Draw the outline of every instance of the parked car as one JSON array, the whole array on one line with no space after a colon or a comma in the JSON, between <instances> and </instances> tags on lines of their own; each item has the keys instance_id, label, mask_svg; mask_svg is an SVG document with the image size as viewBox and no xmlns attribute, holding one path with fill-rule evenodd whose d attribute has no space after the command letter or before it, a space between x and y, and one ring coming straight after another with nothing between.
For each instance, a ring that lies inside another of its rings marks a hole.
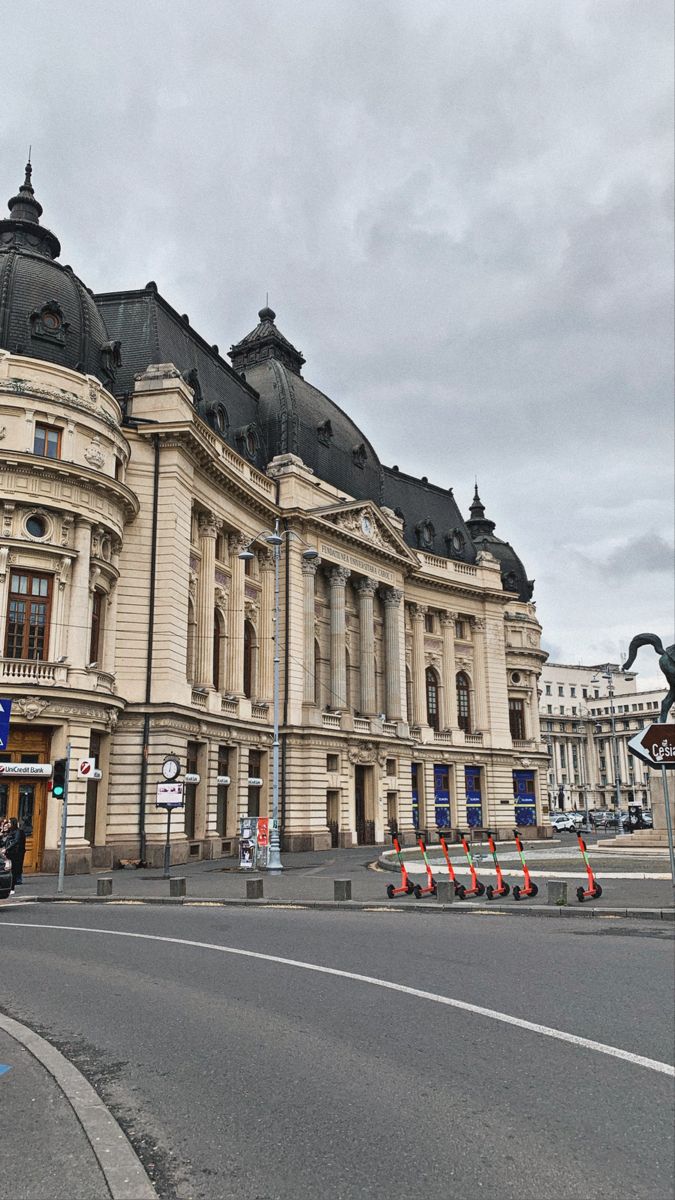
<instances>
[{"instance_id":1,"label":"parked car","mask_svg":"<svg viewBox=\"0 0 675 1200\"><path fill-rule=\"evenodd\" d=\"M577 824L574 813L564 812L555 812L551 814L550 820L553 827L557 832L566 831L576 832Z\"/></svg>"},{"instance_id":2,"label":"parked car","mask_svg":"<svg viewBox=\"0 0 675 1200\"><path fill-rule=\"evenodd\" d=\"M590 811L589 816L590 824L596 828L603 828L610 825L614 819L614 813L610 810L595 809Z\"/></svg>"},{"instance_id":3,"label":"parked car","mask_svg":"<svg viewBox=\"0 0 675 1200\"><path fill-rule=\"evenodd\" d=\"M12 886L12 874L11 863L0 849L0 899L6 899L10 894Z\"/></svg>"}]
</instances>

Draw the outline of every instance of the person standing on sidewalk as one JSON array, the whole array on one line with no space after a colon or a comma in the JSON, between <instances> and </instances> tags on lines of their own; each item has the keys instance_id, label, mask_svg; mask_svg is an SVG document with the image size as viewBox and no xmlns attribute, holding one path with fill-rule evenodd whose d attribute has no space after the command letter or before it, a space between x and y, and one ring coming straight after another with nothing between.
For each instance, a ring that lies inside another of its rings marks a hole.
<instances>
[{"instance_id":1,"label":"person standing on sidewalk","mask_svg":"<svg viewBox=\"0 0 675 1200\"><path fill-rule=\"evenodd\" d=\"M22 877L23 863L25 855L26 838L24 832L19 826L17 818L13 817L9 821L9 830L6 835L4 847L6 855L11 862L13 879L12 890L23 882Z\"/></svg>"}]
</instances>

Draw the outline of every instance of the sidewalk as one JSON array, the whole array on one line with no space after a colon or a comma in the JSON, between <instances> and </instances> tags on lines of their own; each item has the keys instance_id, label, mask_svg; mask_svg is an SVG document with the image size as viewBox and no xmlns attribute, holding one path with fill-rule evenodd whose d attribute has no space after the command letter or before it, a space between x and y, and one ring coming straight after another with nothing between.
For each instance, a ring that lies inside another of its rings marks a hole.
<instances>
[{"instance_id":1,"label":"sidewalk","mask_svg":"<svg viewBox=\"0 0 675 1200\"><path fill-rule=\"evenodd\" d=\"M171 868L171 877L185 877L188 899L223 900L245 899L247 879L263 877L265 899L286 903L332 901L334 879L351 879L353 901L386 903L386 887L399 867L389 859L389 847L364 846L355 848L281 855L285 870L279 875L239 870L237 860L229 858L181 864ZM600 853L590 846L589 858L603 888L603 896L593 905L611 908L673 908L673 893L666 860ZM169 885L161 869L130 869L65 876L63 898L83 899L96 897L96 878L104 877L113 879L113 899L156 900L169 897ZM587 879L578 848L529 843L526 854L533 878L537 879L545 903L545 878L560 878L568 881L571 903L576 903L575 888ZM52 875L27 875L11 900L0 902L0 908L34 899L56 897L57 877ZM511 847L499 847L500 862L510 883L518 881L520 871ZM404 851L415 882L422 881L420 856L417 850ZM461 850L453 846L451 854L459 878L469 878ZM438 845L428 848L439 879L447 874ZM479 863L479 871L490 883L495 873L490 860Z\"/></svg>"}]
</instances>

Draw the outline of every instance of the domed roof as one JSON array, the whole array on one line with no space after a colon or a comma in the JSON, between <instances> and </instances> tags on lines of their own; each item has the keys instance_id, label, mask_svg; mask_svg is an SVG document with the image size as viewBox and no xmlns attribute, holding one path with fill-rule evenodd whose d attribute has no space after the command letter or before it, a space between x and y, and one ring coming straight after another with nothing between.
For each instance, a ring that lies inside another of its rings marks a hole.
<instances>
[{"instance_id":1,"label":"domed roof","mask_svg":"<svg viewBox=\"0 0 675 1200\"><path fill-rule=\"evenodd\" d=\"M534 580L528 580L524 566L512 546L495 535L495 523L485 517L485 509L479 496L476 483L473 502L470 508L471 517L465 522L477 550L485 550L499 561L503 586L506 591L517 593L521 601L525 602L530 600L533 594Z\"/></svg>"},{"instance_id":2,"label":"domed roof","mask_svg":"<svg viewBox=\"0 0 675 1200\"><path fill-rule=\"evenodd\" d=\"M0 347L11 352L60 364L66 367L96 376L108 388L114 381L116 367L121 361L119 344L110 342L102 317L90 292L69 267L55 261L61 251L59 240L52 232L39 223L42 207L35 197L31 180L33 167L28 162L23 184L8 202L10 217L0 221Z\"/></svg>"},{"instance_id":3,"label":"domed roof","mask_svg":"<svg viewBox=\"0 0 675 1200\"><path fill-rule=\"evenodd\" d=\"M233 366L259 394L259 419L264 428L270 456L289 453L297 455L322 479L357 499L370 498L381 504L383 496L383 471L372 445L349 417L329 398L301 377L300 371L305 362L304 356L282 335L275 323L276 314L267 306L259 311L259 324L229 351Z\"/></svg>"}]
</instances>

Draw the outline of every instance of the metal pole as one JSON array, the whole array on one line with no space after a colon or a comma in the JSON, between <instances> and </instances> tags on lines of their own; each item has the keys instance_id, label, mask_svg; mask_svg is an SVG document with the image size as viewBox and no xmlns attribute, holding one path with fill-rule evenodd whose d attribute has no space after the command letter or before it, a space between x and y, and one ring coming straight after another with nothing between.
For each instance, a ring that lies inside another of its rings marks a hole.
<instances>
[{"instance_id":1,"label":"metal pole","mask_svg":"<svg viewBox=\"0 0 675 1200\"><path fill-rule=\"evenodd\" d=\"M167 806L167 816L166 839L164 850L163 873L163 878L170 878L170 871L171 847L170 842L171 820L171 814L172 810L170 806Z\"/></svg>"},{"instance_id":2,"label":"metal pole","mask_svg":"<svg viewBox=\"0 0 675 1200\"><path fill-rule=\"evenodd\" d=\"M64 883L66 852L67 814L67 806L71 752L71 743L68 741L66 749L66 763L64 779L64 789L62 802L61 825L61 834L59 854L59 867L57 887L57 894L62 894L64 889Z\"/></svg>"},{"instance_id":3,"label":"metal pole","mask_svg":"<svg viewBox=\"0 0 675 1200\"><path fill-rule=\"evenodd\" d=\"M610 700L611 735L612 741L615 781L615 788L617 819L617 831L620 836L624 835L623 823L621 816L621 791L620 770L615 719L613 673L609 666L605 677L608 678L608 692Z\"/></svg>"},{"instance_id":4,"label":"metal pole","mask_svg":"<svg viewBox=\"0 0 675 1200\"><path fill-rule=\"evenodd\" d=\"M274 668L273 691L273 777L272 822L267 870L271 872L279 872L284 869L280 857L279 800L279 715L280 693L280 542L274 545L275 591L274 616ZM275 535L280 538L279 519L275 520Z\"/></svg>"},{"instance_id":5,"label":"metal pole","mask_svg":"<svg viewBox=\"0 0 675 1200\"><path fill-rule=\"evenodd\" d=\"M661 770L664 796L666 825L669 849L671 876L672 885L675 889L675 854L673 840L673 832L669 796L667 776L667 769L662 765Z\"/></svg>"}]
</instances>

